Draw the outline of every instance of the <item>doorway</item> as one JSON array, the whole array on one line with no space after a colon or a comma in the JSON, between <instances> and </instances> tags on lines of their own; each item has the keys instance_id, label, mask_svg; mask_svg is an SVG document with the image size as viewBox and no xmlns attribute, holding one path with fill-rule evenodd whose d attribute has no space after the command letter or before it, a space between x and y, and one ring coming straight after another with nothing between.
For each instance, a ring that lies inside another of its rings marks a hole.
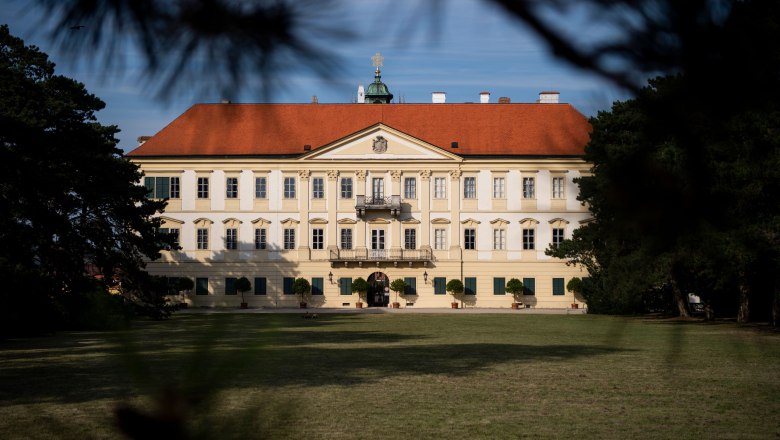
<instances>
[{"instance_id":1,"label":"doorway","mask_svg":"<svg viewBox=\"0 0 780 440\"><path fill-rule=\"evenodd\" d=\"M387 307L389 303L389 281L387 275L380 271L376 271L369 276L367 281L369 286L367 294L367 303L368 307Z\"/></svg>"}]
</instances>

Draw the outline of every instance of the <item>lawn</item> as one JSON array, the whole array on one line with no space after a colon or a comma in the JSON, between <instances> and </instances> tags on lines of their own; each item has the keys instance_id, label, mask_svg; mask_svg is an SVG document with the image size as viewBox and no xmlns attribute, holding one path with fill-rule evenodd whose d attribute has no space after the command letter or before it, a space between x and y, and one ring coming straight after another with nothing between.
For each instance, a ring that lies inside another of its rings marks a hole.
<instances>
[{"instance_id":1,"label":"lawn","mask_svg":"<svg viewBox=\"0 0 780 440\"><path fill-rule=\"evenodd\" d=\"M126 405L145 413L184 419L187 432L197 438L478 439L522 438L675 439L768 439L780 437L780 335L757 328L741 328L731 323L707 324L656 319L579 316L442 314L322 315L317 320L301 319L300 315L219 314L211 315L179 315L166 322L137 322L132 330L120 332L71 332L49 337L0 342L0 438L118 438L113 410Z\"/></svg>"}]
</instances>

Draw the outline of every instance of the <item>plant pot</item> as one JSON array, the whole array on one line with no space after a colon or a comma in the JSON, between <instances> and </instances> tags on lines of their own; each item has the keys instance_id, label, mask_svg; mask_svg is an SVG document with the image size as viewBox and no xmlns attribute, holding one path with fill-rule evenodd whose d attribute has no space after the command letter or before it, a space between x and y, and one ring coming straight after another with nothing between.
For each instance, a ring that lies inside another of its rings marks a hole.
<instances>
[{"instance_id":1,"label":"plant pot","mask_svg":"<svg viewBox=\"0 0 780 440\"><path fill-rule=\"evenodd\" d=\"M240 304L240 308L243 309L248 309L248 303L244 302L243 302L241 303Z\"/></svg>"},{"instance_id":2,"label":"plant pot","mask_svg":"<svg viewBox=\"0 0 780 440\"><path fill-rule=\"evenodd\" d=\"M302 309L306 309L307 307L307 303L305 302L300 302L300 308Z\"/></svg>"},{"instance_id":3,"label":"plant pot","mask_svg":"<svg viewBox=\"0 0 780 440\"><path fill-rule=\"evenodd\" d=\"M451 308L454 309L458 309L459 304L456 302L452 302L451 304Z\"/></svg>"},{"instance_id":4,"label":"plant pot","mask_svg":"<svg viewBox=\"0 0 780 440\"><path fill-rule=\"evenodd\" d=\"M392 308L398 309L399 307L400 309L400 303L396 302L393 302L392 304Z\"/></svg>"},{"instance_id":5,"label":"plant pot","mask_svg":"<svg viewBox=\"0 0 780 440\"><path fill-rule=\"evenodd\" d=\"M362 302L358 302L355 304L356 308L363 308L363 304Z\"/></svg>"},{"instance_id":6,"label":"plant pot","mask_svg":"<svg viewBox=\"0 0 780 440\"><path fill-rule=\"evenodd\" d=\"M513 302L511 305L511 308L516 310L520 308L520 303Z\"/></svg>"},{"instance_id":7,"label":"plant pot","mask_svg":"<svg viewBox=\"0 0 780 440\"><path fill-rule=\"evenodd\" d=\"M572 309L578 309L578 306L580 306L576 303L572 303L571 306Z\"/></svg>"}]
</instances>

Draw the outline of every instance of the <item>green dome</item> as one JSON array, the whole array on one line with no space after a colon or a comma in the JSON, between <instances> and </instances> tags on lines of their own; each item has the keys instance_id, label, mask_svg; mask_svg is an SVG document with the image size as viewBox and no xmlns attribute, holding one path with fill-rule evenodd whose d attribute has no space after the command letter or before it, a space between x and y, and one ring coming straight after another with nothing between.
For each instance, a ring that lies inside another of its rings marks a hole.
<instances>
[{"instance_id":1,"label":"green dome","mask_svg":"<svg viewBox=\"0 0 780 440\"><path fill-rule=\"evenodd\" d=\"M377 68L374 81L373 83L369 84L365 94L365 103L390 103L393 97L388 88L381 80L380 70Z\"/></svg>"}]
</instances>

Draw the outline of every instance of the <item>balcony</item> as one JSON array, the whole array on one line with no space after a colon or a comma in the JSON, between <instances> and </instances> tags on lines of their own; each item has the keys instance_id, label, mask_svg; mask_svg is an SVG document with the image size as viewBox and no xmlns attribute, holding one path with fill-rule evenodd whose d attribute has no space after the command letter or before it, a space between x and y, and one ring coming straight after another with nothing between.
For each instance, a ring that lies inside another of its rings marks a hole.
<instances>
[{"instance_id":1,"label":"balcony","mask_svg":"<svg viewBox=\"0 0 780 440\"><path fill-rule=\"evenodd\" d=\"M375 210L374 211L388 210L391 216L396 217L400 214L401 208L401 199L400 195L395 195L387 197L373 197L362 195L356 195L356 212L358 217L364 217L367 211Z\"/></svg>"},{"instance_id":2,"label":"balcony","mask_svg":"<svg viewBox=\"0 0 780 440\"><path fill-rule=\"evenodd\" d=\"M426 264L432 260L432 251L429 249L366 249L357 250L331 249L329 260L334 263L337 262L389 262L393 263L406 262L410 263L419 262Z\"/></svg>"}]
</instances>

